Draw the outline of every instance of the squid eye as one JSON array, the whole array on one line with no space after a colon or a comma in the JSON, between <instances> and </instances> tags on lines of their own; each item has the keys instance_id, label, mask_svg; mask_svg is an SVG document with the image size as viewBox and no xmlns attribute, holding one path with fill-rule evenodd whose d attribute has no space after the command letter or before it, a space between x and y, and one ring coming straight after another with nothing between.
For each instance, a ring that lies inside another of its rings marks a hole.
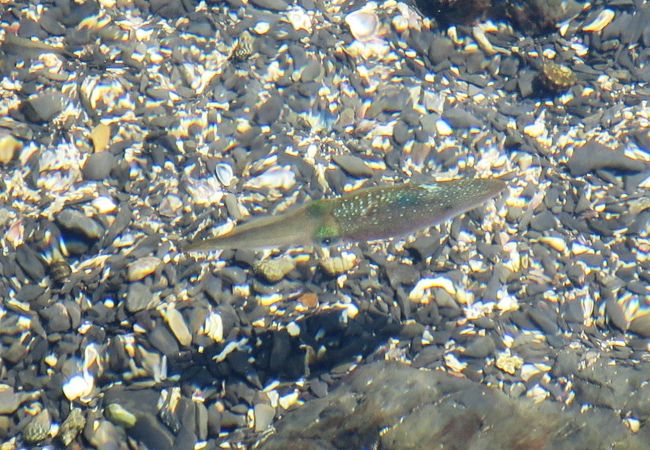
<instances>
[{"instance_id":1,"label":"squid eye","mask_svg":"<svg viewBox=\"0 0 650 450\"><path fill-rule=\"evenodd\" d=\"M321 244L327 246L333 245L337 243L340 239L332 237L325 237L320 240Z\"/></svg>"}]
</instances>

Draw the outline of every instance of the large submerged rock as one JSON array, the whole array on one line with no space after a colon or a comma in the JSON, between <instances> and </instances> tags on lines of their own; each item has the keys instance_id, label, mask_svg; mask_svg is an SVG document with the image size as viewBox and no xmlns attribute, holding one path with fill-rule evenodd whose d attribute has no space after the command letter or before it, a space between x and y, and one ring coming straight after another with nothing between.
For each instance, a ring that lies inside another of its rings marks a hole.
<instances>
[{"instance_id":1,"label":"large submerged rock","mask_svg":"<svg viewBox=\"0 0 650 450\"><path fill-rule=\"evenodd\" d=\"M595 408L585 412L562 410L562 404L547 402L538 404L527 398L514 399L477 383L441 372L416 369L399 363L382 361L358 368L335 390L327 397L313 400L289 414L277 424L277 432L259 447L266 450L368 448L398 450L429 448L453 449L460 448L471 450L491 448L512 449L563 449L586 448L601 449L610 448L643 449L648 438L634 435L624 427L613 411L602 408Z\"/></svg>"}]
</instances>

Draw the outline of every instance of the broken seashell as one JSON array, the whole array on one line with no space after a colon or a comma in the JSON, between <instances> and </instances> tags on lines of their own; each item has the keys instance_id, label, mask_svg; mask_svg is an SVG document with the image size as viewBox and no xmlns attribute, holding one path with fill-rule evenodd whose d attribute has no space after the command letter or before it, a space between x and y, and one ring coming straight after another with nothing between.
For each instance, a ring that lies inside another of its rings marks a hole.
<instances>
[{"instance_id":1,"label":"broken seashell","mask_svg":"<svg viewBox=\"0 0 650 450\"><path fill-rule=\"evenodd\" d=\"M364 42L368 42L373 40L379 36L380 22L378 17L372 4L368 4L367 6L359 10L351 12L345 17L345 21L349 27L353 37L358 40Z\"/></svg>"}]
</instances>

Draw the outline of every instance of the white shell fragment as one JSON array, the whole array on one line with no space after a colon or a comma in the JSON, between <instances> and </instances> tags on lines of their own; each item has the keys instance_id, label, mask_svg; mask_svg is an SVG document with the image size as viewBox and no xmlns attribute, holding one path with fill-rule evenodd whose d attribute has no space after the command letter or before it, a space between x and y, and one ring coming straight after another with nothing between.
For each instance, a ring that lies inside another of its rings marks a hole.
<instances>
[{"instance_id":1,"label":"white shell fragment","mask_svg":"<svg viewBox=\"0 0 650 450\"><path fill-rule=\"evenodd\" d=\"M62 385L63 392L67 399L71 401L79 400L89 396L94 388L94 379L89 373L84 373L82 374L77 374L70 378L67 382Z\"/></svg>"},{"instance_id":2,"label":"white shell fragment","mask_svg":"<svg viewBox=\"0 0 650 450\"><path fill-rule=\"evenodd\" d=\"M232 167L228 164L224 163L220 163L216 165L215 171L217 178L221 184L227 187L231 185L233 181L234 177Z\"/></svg>"},{"instance_id":3,"label":"white shell fragment","mask_svg":"<svg viewBox=\"0 0 650 450\"><path fill-rule=\"evenodd\" d=\"M212 312L205 317L205 321L201 329L201 333L208 336L216 343L222 342L224 338L224 334L223 321L220 313Z\"/></svg>"},{"instance_id":4,"label":"white shell fragment","mask_svg":"<svg viewBox=\"0 0 650 450\"><path fill-rule=\"evenodd\" d=\"M370 41L377 37L380 22L374 8L369 4L362 9L350 13L345 17L345 21L349 27L350 31L354 38L360 41Z\"/></svg>"}]
</instances>

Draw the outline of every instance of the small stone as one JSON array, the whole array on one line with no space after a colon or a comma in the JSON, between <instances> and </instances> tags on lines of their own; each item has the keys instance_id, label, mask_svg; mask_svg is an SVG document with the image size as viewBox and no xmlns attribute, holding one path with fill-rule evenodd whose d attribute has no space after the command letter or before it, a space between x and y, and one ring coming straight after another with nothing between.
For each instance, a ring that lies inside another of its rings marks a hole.
<instances>
[{"instance_id":1,"label":"small stone","mask_svg":"<svg viewBox=\"0 0 650 450\"><path fill-rule=\"evenodd\" d=\"M254 265L254 271L270 282L277 282L281 280L290 272L295 268L296 264L293 258L289 257L283 257L262 261Z\"/></svg>"},{"instance_id":2,"label":"small stone","mask_svg":"<svg viewBox=\"0 0 650 450\"><path fill-rule=\"evenodd\" d=\"M457 128L468 128L475 127L479 128L482 126L482 122L471 113L465 110L458 108L454 108L452 109L448 109L443 113L443 117L452 127Z\"/></svg>"},{"instance_id":3,"label":"small stone","mask_svg":"<svg viewBox=\"0 0 650 450\"><path fill-rule=\"evenodd\" d=\"M176 339L169 329L161 323L155 326L149 333L147 337L150 344L161 353L165 354L168 358L178 354L180 348Z\"/></svg>"},{"instance_id":4,"label":"small stone","mask_svg":"<svg viewBox=\"0 0 650 450\"><path fill-rule=\"evenodd\" d=\"M14 392L13 388L9 386L5 385L0 385L0 414L4 415L9 414L13 414L18 408L23 401L27 400L28 396L24 393L18 393Z\"/></svg>"},{"instance_id":5,"label":"small stone","mask_svg":"<svg viewBox=\"0 0 650 450\"><path fill-rule=\"evenodd\" d=\"M90 376L80 374L76 374L69 379L63 384L62 389L64 394L68 400L73 401L88 396L92 391L94 387L94 379Z\"/></svg>"},{"instance_id":6,"label":"small stone","mask_svg":"<svg viewBox=\"0 0 650 450\"><path fill-rule=\"evenodd\" d=\"M520 369L523 364L523 359L518 356L509 354L508 352L503 352L498 355L496 362L496 366L501 370L511 375L513 375Z\"/></svg>"},{"instance_id":7,"label":"small stone","mask_svg":"<svg viewBox=\"0 0 650 450\"><path fill-rule=\"evenodd\" d=\"M600 169L612 169L624 171L637 172L644 170L645 166L644 162L628 158L623 152L612 150L606 146L594 140L590 140L582 146L575 149L567 164L570 171L573 176L581 176L593 171Z\"/></svg>"},{"instance_id":8,"label":"small stone","mask_svg":"<svg viewBox=\"0 0 650 450\"><path fill-rule=\"evenodd\" d=\"M245 283L246 279L246 272L242 268L238 267L226 267L219 272L220 278L229 282L236 285Z\"/></svg>"},{"instance_id":9,"label":"small stone","mask_svg":"<svg viewBox=\"0 0 650 450\"><path fill-rule=\"evenodd\" d=\"M57 222L63 227L68 230L79 233L89 239L94 240L100 239L104 232L103 228L92 219L88 218L82 213L76 210L70 209L65 209L56 216Z\"/></svg>"},{"instance_id":10,"label":"small stone","mask_svg":"<svg viewBox=\"0 0 650 450\"><path fill-rule=\"evenodd\" d=\"M101 152L92 154L86 161L82 170L85 179L90 180L98 180L98 181L106 179L110 174L116 163L116 158L109 152L103 151Z\"/></svg>"},{"instance_id":11,"label":"small stone","mask_svg":"<svg viewBox=\"0 0 650 450\"><path fill-rule=\"evenodd\" d=\"M256 113L255 118L257 122L262 125L270 125L276 122L280 117L282 111L283 103L282 97L276 92L265 102L260 106Z\"/></svg>"},{"instance_id":12,"label":"small stone","mask_svg":"<svg viewBox=\"0 0 650 450\"><path fill-rule=\"evenodd\" d=\"M345 252L339 256L335 257L328 257L324 258L320 261L320 265L325 272L330 276L337 276L346 272L350 270L355 266L357 262L356 257L353 253Z\"/></svg>"},{"instance_id":13,"label":"small stone","mask_svg":"<svg viewBox=\"0 0 650 450\"><path fill-rule=\"evenodd\" d=\"M393 138L397 144L402 145L409 139L409 129L407 124L403 120L398 120L393 128Z\"/></svg>"},{"instance_id":14,"label":"small stone","mask_svg":"<svg viewBox=\"0 0 650 450\"><path fill-rule=\"evenodd\" d=\"M628 330L641 336L645 338L650 338L650 314L646 314L632 320L628 328Z\"/></svg>"},{"instance_id":15,"label":"small stone","mask_svg":"<svg viewBox=\"0 0 650 450\"><path fill-rule=\"evenodd\" d=\"M309 293L302 294L298 299L298 302L302 304L304 306L308 308L315 308L317 307L319 303L317 294L309 292Z\"/></svg>"},{"instance_id":16,"label":"small stone","mask_svg":"<svg viewBox=\"0 0 650 450\"><path fill-rule=\"evenodd\" d=\"M39 282L45 277L45 267L39 258L37 253L26 245L21 245L16 250L16 261L18 264L27 274L33 280Z\"/></svg>"},{"instance_id":17,"label":"small stone","mask_svg":"<svg viewBox=\"0 0 650 450\"><path fill-rule=\"evenodd\" d=\"M307 65L302 71L300 76L302 83L308 83L316 80L319 76L322 70L321 65L319 61L315 59L311 59Z\"/></svg>"},{"instance_id":18,"label":"small stone","mask_svg":"<svg viewBox=\"0 0 650 450\"><path fill-rule=\"evenodd\" d=\"M21 111L29 121L36 123L48 122L58 115L63 109L65 104L63 95L57 92L51 92L43 92L23 102L20 107Z\"/></svg>"},{"instance_id":19,"label":"small stone","mask_svg":"<svg viewBox=\"0 0 650 450\"><path fill-rule=\"evenodd\" d=\"M8 164L15 158L17 153L22 149L22 143L9 134L0 134L0 164Z\"/></svg>"},{"instance_id":20,"label":"small stone","mask_svg":"<svg viewBox=\"0 0 650 450\"><path fill-rule=\"evenodd\" d=\"M58 333L68 331L71 326L70 318L65 307L62 303L56 303L44 309L39 313L46 320L46 327L49 333Z\"/></svg>"},{"instance_id":21,"label":"small stone","mask_svg":"<svg viewBox=\"0 0 650 450\"><path fill-rule=\"evenodd\" d=\"M577 78L573 71L569 67L550 61L544 61L540 69L539 78L545 88L552 92L559 93L566 91L572 87L577 82Z\"/></svg>"},{"instance_id":22,"label":"small stone","mask_svg":"<svg viewBox=\"0 0 650 450\"><path fill-rule=\"evenodd\" d=\"M132 313L155 307L158 304L159 300L158 296L153 294L149 288L150 287L138 282L130 285L128 291L126 301L126 310Z\"/></svg>"},{"instance_id":23,"label":"small stone","mask_svg":"<svg viewBox=\"0 0 650 450\"><path fill-rule=\"evenodd\" d=\"M59 430L58 437L65 446L71 445L70 444L83 429L86 423L86 420L80 408L73 408L66 419L61 425Z\"/></svg>"},{"instance_id":24,"label":"small stone","mask_svg":"<svg viewBox=\"0 0 650 450\"><path fill-rule=\"evenodd\" d=\"M372 177L374 172L362 159L356 156L352 155L335 155L333 158L334 162L338 165L347 173L352 176L357 177Z\"/></svg>"},{"instance_id":25,"label":"small stone","mask_svg":"<svg viewBox=\"0 0 650 450\"><path fill-rule=\"evenodd\" d=\"M186 347L190 345L192 341L192 337L188 327L181 313L177 310L173 308L169 308L164 315L166 321L171 331L181 345Z\"/></svg>"},{"instance_id":26,"label":"small stone","mask_svg":"<svg viewBox=\"0 0 650 450\"><path fill-rule=\"evenodd\" d=\"M105 414L106 418L115 424L122 426L126 428L131 428L136 424L137 420L136 416L130 412L122 406L116 403L112 403L107 406L105 410Z\"/></svg>"},{"instance_id":27,"label":"small stone","mask_svg":"<svg viewBox=\"0 0 650 450\"><path fill-rule=\"evenodd\" d=\"M267 404L262 403L254 405L255 429L256 432L261 432L267 429L272 422L275 414L275 409L271 406Z\"/></svg>"},{"instance_id":28,"label":"small stone","mask_svg":"<svg viewBox=\"0 0 650 450\"><path fill-rule=\"evenodd\" d=\"M103 152L107 147L110 140L111 132L110 125L104 123L100 123L91 130L90 137L92 141L95 153Z\"/></svg>"},{"instance_id":29,"label":"small stone","mask_svg":"<svg viewBox=\"0 0 650 450\"><path fill-rule=\"evenodd\" d=\"M161 258L155 257L150 256L146 257L139 258L128 265L128 272L127 277L129 281L138 281L155 272L162 262Z\"/></svg>"},{"instance_id":30,"label":"small stone","mask_svg":"<svg viewBox=\"0 0 650 450\"><path fill-rule=\"evenodd\" d=\"M45 409L32 418L32 419L23 430L23 436L25 441L29 443L36 443L47 439L49 435L51 424L51 418L47 409Z\"/></svg>"},{"instance_id":31,"label":"small stone","mask_svg":"<svg viewBox=\"0 0 650 450\"><path fill-rule=\"evenodd\" d=\"M95 420L92 427L90 426L84 428L84 435L88 441L94 448L101 449L105 449L114 448L116 442L119 442L121 437L124 437L113 424L107 420Z\"/></svg>"},{"instance_id":32,"label":"small stone","mask_svg":"<svg viewBox=\"0 0 650 450\"><path fill-rule=\"evenodd\" d=\"M439 37L441 38L434 39L429 48L429 52L428 52L431 62L435 65L439 64L444 61L450 56L454 49L454 44L450 39L443 37Z\"/></svg>"},{"instance_id":33,"label":"small stone","mask_svg":"<svg viewBox=\"0 0 650 450\"><path fill-rule=\"evenodd\" d=\"M466 348L463 354L465 356L475 358L484 358L493 354L496 348L494 341L491 337L487 336L479 336L470 343Z\"/></svg>"},{"instance_id":34,"label":"small stone","mask_svg":"<svg viewBox=\"0 0 650 450\"><path fill-rule=\"evenodd\" d=\"M283 0L251 0L251 3L258 7L275 11L283 11L287 9L289 5Z\"/></svg>"}]
</instances>

